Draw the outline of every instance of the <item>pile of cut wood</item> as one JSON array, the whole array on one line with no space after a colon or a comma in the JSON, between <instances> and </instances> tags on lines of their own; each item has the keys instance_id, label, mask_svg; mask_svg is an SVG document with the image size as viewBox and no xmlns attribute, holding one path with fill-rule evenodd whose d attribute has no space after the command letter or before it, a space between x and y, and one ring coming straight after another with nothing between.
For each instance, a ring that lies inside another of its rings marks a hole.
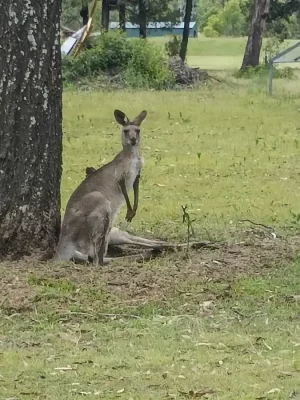
<instances>
[{"instance_id":1,"label":"pile of cut wood","mask_svg":"<svg viewBox=\"0 0 300 400\"><path fill-rule=\"evenodd\" d=\"M192 85L200 81L205 81L211 78L207 71L201 70L198 68L194 68L190 67L185 63L184 63L179 56L169 57L168 66L170 70L174 73L176 83L182 85Z\"/></svg>"}]
</instances>

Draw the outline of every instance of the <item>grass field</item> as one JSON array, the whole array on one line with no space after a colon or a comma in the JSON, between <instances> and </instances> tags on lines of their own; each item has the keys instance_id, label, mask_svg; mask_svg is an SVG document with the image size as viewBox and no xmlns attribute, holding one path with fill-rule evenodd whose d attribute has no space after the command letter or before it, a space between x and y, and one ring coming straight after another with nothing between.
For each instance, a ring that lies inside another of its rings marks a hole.
<instances>
[{"instance_id":1,"label":"grass field","mask_svg":"<svg viewBox=\"0 0 300 400\"><path fill-rule=\"evenodd\" d=\"M0 264L0 400L41 399L45 400L93 398L135 400L212 398L217 400L242 399L300 399L300 322L299 318L300 290L299 231L300 209L299 179L300 173L299 159L300 103L298 81L276 80L274 97L267 96L265 81L237 82L227 78L225 73L221 84L213 83L192 91L160 92L64 92L64 166L62 186L62 205L63 211L70 195L84 177L86 166L99 166L109 161L120 148L120 132L113 120L113 110L118 107L132 117L143 109L148 109L148 116L142 128L142 150L145 162L141 183L140 206L136 217L130 226L125 226L123 209L119 219L119 226L149 237L158 237L176 241L187 240L187 227L182 222L182 207L187 204L197 239L214 241L214 247L183 252L170 253L141 264L119 261L101 269L69 264L64 266L32 261ZM240 57L236 49L236 55L221 53L225 46L219 45L209 56ZM197 50L191 45L190 52L197 56Z\"/></svg>"},{"instance_id":2,"label":"grass field","mask_svg":"<svg viewBox=\"0 0 300 400\"><path fill-rule=\"evenodd\" d=\"M236 70L240 68L242 63L245 48L247 40L247 38L207 38L201 35L197 39L192 38L189 40L188 55L187 59L189 64L192 66L199 67L203 69L214 70ZM281 44L280 51L298 42L298 40L286 40ZM158 38L152 39L153 42L162 46L169 40L168 36L163 38ZM261 55L261 61L263 61L264 55L264 47L266 43L264 39ZM286 64L290 67L296 68L300 64L295 63L293 64Z\"/></svg>"},{"instance_id":3,"label":"grass field","mask_svg":"<svg viewBox=\"0 0 300 400\"><path fill-rule=\"evenodd\" d=\"M237 225L240 219L252 219L267 224L284 225L293 223L293 213L299 213L300 195L297 186L300 171L299 162L299 99L269 98L263 93L246 89L235 89L225 86L221 88L208 88L193 92L157 93L90 93L86 94L68 93L64 99L65 161L63 183L63 206L84 175L86 165L98 166L106 162L120 147L119 128L113 122L112 110L116 108L125 109L132 117L144 108L150 113L144 125L143 152L146 161L142 179L141 201L140 212L133 224L133 228L145 229L159 235L184 238L186 228L182 225L181 205L188 204L191 213L196 220L194 224L201 236L205 236L205 229L214 232L226 232Z\"/></svg>"}]
</instances>

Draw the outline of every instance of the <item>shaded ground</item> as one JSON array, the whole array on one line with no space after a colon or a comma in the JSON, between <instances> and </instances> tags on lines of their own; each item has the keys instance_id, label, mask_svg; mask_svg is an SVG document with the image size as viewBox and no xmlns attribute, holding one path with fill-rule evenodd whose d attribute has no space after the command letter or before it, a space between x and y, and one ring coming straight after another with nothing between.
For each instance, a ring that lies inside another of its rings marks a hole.
<instances>
[{"instance_id":1,"label":"shaded ground","mask_svg":"<svg viewBox=\"0 0 300 400\"><path fill-rule=\"evenodd\" d=\"M208 249L190 250L187 258L185 251L170 254L166 253L160 257L144 263L125 263L118 260L112 265L99 269L91 267L76 265L59 266L52 263L38 263L29 261L21 263L0 263L0 307L10 314L34 309L41 299L56 300L59 296L59 303L62 308L70 310L70 305L74 304L80 311L84 305L84 312L106 310L104 304L116 307L121 303L130 309L134 309L152 302L158 302L162 305L165 299L173 298L173 294L188 296L193 296L193 304L197 296L202 300L212 300L223 296L230 297L230 285L238 278L266 274L268 270L295 258L300 248L300 238L296 237L285 239L271 238L267 236L259 230L252 230L251 238L239 243L231 244L220 244L218 249ZM218 290L216 294L213 289L213 284L219 284L223 286L223 290ZM126 248L126 253L133 253L134 249Z\"/></svg>"}]
</instances>

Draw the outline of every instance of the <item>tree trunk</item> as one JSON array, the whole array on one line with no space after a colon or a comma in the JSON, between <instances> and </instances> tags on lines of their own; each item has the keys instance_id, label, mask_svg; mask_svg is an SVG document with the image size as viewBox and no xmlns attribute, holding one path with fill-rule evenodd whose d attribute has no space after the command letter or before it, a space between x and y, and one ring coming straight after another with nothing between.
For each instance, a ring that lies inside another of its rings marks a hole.
<instances>
[{"instance_id":1,"label":"tree trunk","mask_svg":"<svg viewBox=\"0 0 300 400\"><path fill-rule=\"evenodd\" d=\"M300 36L300 10L296 13L297 23L297 37L299 40Z\"/></svg>"},{"instance_id":2,"label":"tree trunk","mask_svg":"<svg viewBox=\"0 0 300 400\"><path fill-rule=\"evenodd\" d=\"M193 5L193 0L186 0L185 11L184 22L184 26L180 51L179 53L180 57L184 63L186 57L188 44L189 36L189 29Z\"/></svg>"},{"instance_id":3,"label":"tree trunk","mask_svg":"<svg viewBox=\"0 0 300 400\"><path fill-rule=\"evenodd\" d=\"M87 25L89 18L89 12L88 1L86 0L82 0L82 7L80 13L81 18L82 16L82 24L83 26Z\"/></svg>"},{"instance_id":4,"label":"tree trunk","mask_svg":"<svg viewBox=\"0 0 300 400\"><path fill-rule=\"evenodd\" d=\"M139 0L139 37L145 39L147 36L147 12L146 7L145 0Z\"/></svg>"},{"instance_id":5,"label":"tree trunk","mask_svg":"<svg viewBox=\"0 0 300 400\"><path fill-rule=\"evenodd\" d=\"M101 24L102 28L106 33L109 29L109 12L110 14L109 5L109 1L107 0L102 0L102 7Z\"/></svg>"},{"instance_id":6,"label":"tree trunk","mask_svg":"<svg viewBox=\"0 0 300 400\"><path fill-rule=\"evenodd\" d=\"M45 0L18 1L6 0L0 3L0 36L1 40L0 53L0 212L0 259L11 257L17 259L25 255L36 254L46 251L50 258L58 238L60 227L60 183L62 168L62 132L61 121L62 99L60 39L60 23L61 1Z\"/></svg>"},{"instance_id":7,"label":"tree trunk","mask_svg":"<svg viewBox=\"0 0 300 400\"><path fill-rule=\"evenodd\" d=\"M260 56L261 47L266 24L266 19L269 13L270 5L270 0L255 0L255 2L252 19L244 56L241 68L243 70L248 67L254 67L258 65Z\"/></svg>"},{"instance_id":8,"label":"tree trunk","mask_svg":"<svg viewBox=\"0 0 300 400\"><path fill-rule=\"evenodd\" d=\"M120 1L118 4L119 12L119 18L120 28L124 33L126 30L126 8L125 3L124 1Z\"/></svg>"}]
</instances>

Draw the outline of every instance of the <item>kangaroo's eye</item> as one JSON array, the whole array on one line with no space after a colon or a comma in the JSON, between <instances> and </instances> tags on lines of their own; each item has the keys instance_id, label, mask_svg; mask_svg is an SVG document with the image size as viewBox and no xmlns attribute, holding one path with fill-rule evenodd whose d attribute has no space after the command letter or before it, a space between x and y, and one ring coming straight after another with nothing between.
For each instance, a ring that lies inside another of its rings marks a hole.
<instances>
[{"instance_id":1,"label":"kangaroo's eye","mask_svg":"<svg viewBox=\"0 0 300 400\"><path fill-rule=\"evenodd\" d=\"M139 134L140 133L140 129L135 129L136 134Z\"/></svg>"},{"instance_id":2,"label":"kangaroo's eye","mask_svg":"<svg viewBox=\"0 0 300 400\"><path fill-rule=\"evenodd\" d=\"M124 129L125 136L126 135L128 135L129 131L129 129Z\"/></svg>"}]
</instances>

